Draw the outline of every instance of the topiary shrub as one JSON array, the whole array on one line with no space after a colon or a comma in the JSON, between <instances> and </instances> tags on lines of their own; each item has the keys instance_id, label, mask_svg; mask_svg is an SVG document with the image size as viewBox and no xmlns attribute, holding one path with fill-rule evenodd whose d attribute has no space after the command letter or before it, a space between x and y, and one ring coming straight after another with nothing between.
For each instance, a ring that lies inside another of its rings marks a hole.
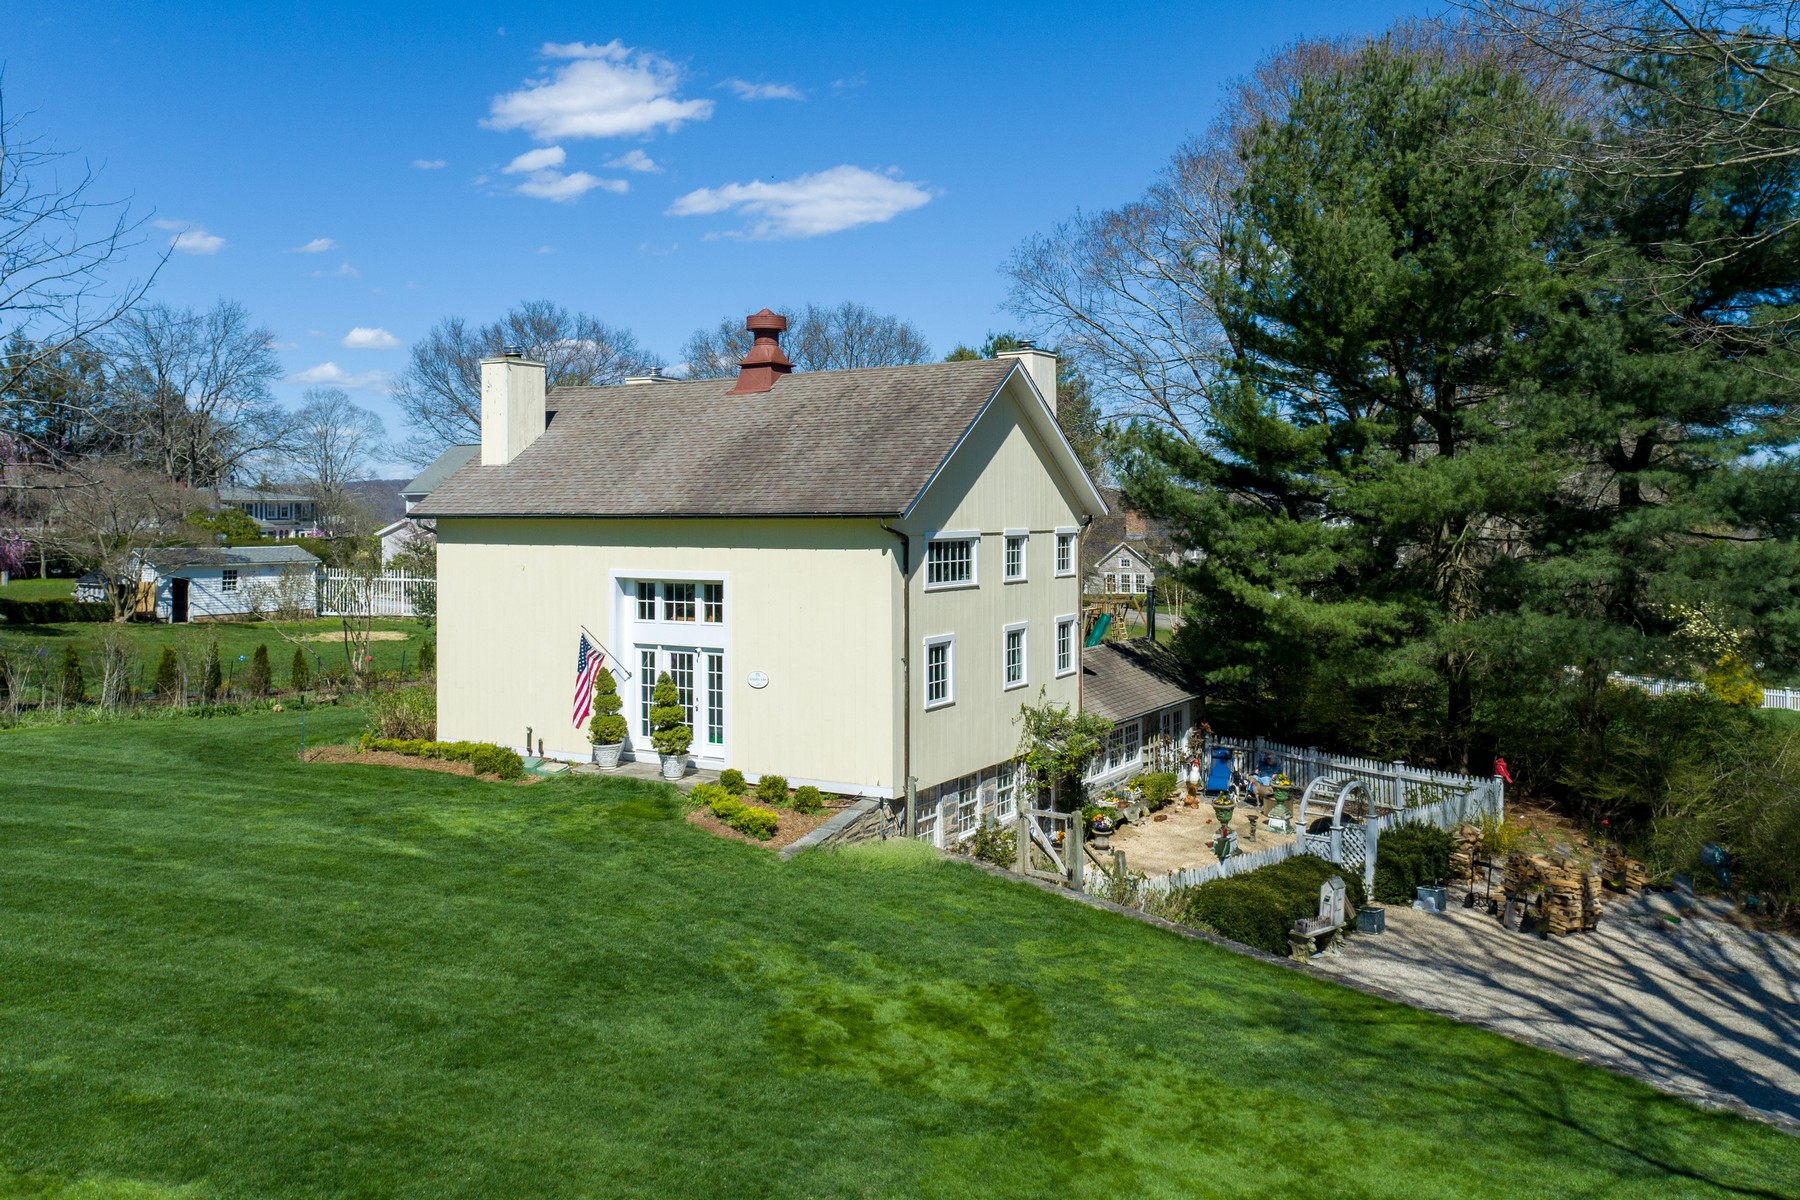
<instances>
[{"instance_id":1,"label":"topiary shrub","mask_svg":"<svg viewBox=\"0 0 1800 1200\"><path fill-rule=\"evenodd\" d=\"M1449 831L1422 824L1405 824L1382 832L1377 839L1374 891L1376 901L1388 904L1410 904L1416 897L1417 887L1434 885L1449 875L1454 839Z\"/></svg>"},{"instance_id":2,"label":"topiary shrub","mask_svg":"<svg viewBox=\"0 0 1800 1200\"><path fill-rule=\"evenodd\" d=\"M1360 876L1316 856L1303 854L1255 871L1206 883L1180 893L1172 906L1180 923L1205 927L1228 939L1284 957L1291 951L1286 937L1296 919L1317 916L1320 887L1334 874L1343 878L1351 911L1365 905Z\"/></svg>"},{"instance_id":3,"label":"topiary shrub","mask_svg":"<svg viewBox=\"0 0 1800 1200\"><path fill-rule=\"evenodd\" d=\"M173 648L165 645L159 658L154 681L154 689L158 698L167 703L172 703L178 698L182 688L179 661Z\"/></svg>"},{"instance_id":4,"label":"topiary shrub","mask_svg":"<svg viewBox=\"0 0 1800 1200\"><path fill-rule=\"evenodd\" d=\"M1176 775L1170 772L1154 772L1144 774L1137 779L1138 791L1148 809L1155 811L1165 807L1174 796L1178 783Z\"/></svg>"},{"instance_id":5,"label":"topiary shrub","mask_svg":"<svg viewBox=\"0 0 1800 1200\"><path fill-rule=\"evenodd\" d=\"M602 668L598 673L594 690L593 713L589 728L589 741L596 745L614 745L624 743L629 731L627 721L620 713L622 701L618 693L616 681L610 670Z\"/></svg>"},{"instance_id":6,"label":"topiary shrub","mask_svg":"<svg viewBox=\"0 0 1800 1200\"><path fill-rule=\"evenodd\" d=\"M757 783L754 794L757 800L772 807L787 805L789 800L789 789L787 780L783 776L772 774L763 774Z\"/></svg>"},{"instance_id":7,"label":"topiary shrub","mask_svg":"<svg viewBox=\"0 0 1800 1200\"><path fill-rule=\"evenodd\" d=\"M60 669L60 684L62 697L65 703L80 703L86 698L85 678L78 653L75 647L71 644L65 646Z\"/></svg>"},{"instance_id":8,"label":"topiary shrub","mask_svg":"<svg viewBox=\"0 0 1800 1200\"><path fill-rule=\"evenodd\" d=\"M681 699L680 692L669 673L664 672L658 678L652 693L652 706L650 712L653 746L659 754L673 756L684 755L692 744L692 730L686 723L686 711Z\"/></svg>"},{"instance_id":9,"label":"topiary shrub","mask_svg":"<svg viewBox=\"0 0 1800 1200\"><path fill-rule=\"evenodd\" d=\"M290 671L290 687L296 691L302 691L309 687L311 673L309 664L302 648L295 648Z\"/></svg>"},{"instance_id":10,"label":"topiary shrub","mask_svg":"<svg viewBox=\"0 0 1800 1200\"><path fill-rule=\"evenodd\" d=\"M742 796L746 794L748 790L747 780L742 772L735 768L728 768L721 772L719 779L719 785L732 795Z\"/></svg>"},{"instance_id":11,"label":"topiary shrub","mask_svg":"<svg viewBox=\"0 0 1800 1200\"><path fill-rule=\"evenodd\" d=\"M795 812L803 814L814 814L823 810L824 806L823 796L819 789L811 785L804 785L794 792L792 806Z\"/></svg>"}]
</instances>

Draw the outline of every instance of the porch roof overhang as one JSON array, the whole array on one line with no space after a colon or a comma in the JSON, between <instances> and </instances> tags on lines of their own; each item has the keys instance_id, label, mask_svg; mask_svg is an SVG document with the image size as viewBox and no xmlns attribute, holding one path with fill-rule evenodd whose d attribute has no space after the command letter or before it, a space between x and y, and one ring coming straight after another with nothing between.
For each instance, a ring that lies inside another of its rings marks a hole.
<instances>
[{"instance_id":1,"label":"porch roof overhang","mask_svg":"<svg viewBox=\"0 0 1800 1200\"><path fill-rule=\"evenodd\" d=\"M1203 686L1174 652L1147 639L1132 639L1082 650L1082 709L1118 723L1203 697Z\"/></svg>"}]
</instances>

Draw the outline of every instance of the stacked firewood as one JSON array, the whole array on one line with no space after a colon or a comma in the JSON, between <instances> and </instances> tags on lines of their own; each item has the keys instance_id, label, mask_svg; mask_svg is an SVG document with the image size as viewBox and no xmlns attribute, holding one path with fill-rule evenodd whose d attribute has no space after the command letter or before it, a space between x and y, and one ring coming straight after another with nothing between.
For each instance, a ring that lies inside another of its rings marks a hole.
<instances>
[{"instance_id":1,"label":"stacked firewood","mask_svg":"<svg viewBox=\"0 0 1800 1200\"><path fill-rule=\"evenodd\" d=\"M1647 886L1647 871L1643 863L1629 857L1617 846L1607 845L1602 852L1601 865L1602 878L1607 885L1619 890L1639 890Z\"/></svg>"},{"instance_id":2,"label":"stacked firewood","mask_svg":"<svg viewBox=\"0 0 1800 1200\"><path fill-rule=\"evenodd\" d=\"M1501 887L1508 902L1519 901L1553 933L1563 935L1596 928L1602 911L1599 880L1591 867L1560 853L1530 854L1515 852L1506 859Z\"/></svg>"},{"instance_id":3,"label":"stacked firewood","mask_svg":"<svg viewBox=\"0 0 1800 1200\"><path fill-rule=\"evenodd\" d=\"M1464 881L1471 887L1476 884L1485 861L1480 851L1481 830L1472 824L1463 824L1455 831L1452 854L1450 858L1451 878Z\"/></svg>"}]
</instances>

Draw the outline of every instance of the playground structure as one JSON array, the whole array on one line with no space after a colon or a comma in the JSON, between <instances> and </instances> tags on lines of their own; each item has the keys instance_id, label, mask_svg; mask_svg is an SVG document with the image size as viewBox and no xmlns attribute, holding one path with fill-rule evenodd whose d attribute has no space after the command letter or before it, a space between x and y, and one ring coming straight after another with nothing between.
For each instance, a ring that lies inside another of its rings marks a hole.
<instances>
[{"instance_id":1,"label":"playground structure","mask_svg":"<svg viewBox=\"0 0 1800 1200\"><path fill-rule=\"evenodd\" d=\"M1131 631L1134 627L1147 628L1146 602L1149 596L1127 593L1112 593L1086 597L1083 609L1083 646L1093 647L1108 641L1117 641L1132 636Z\"/></svg>"}]
</instances>

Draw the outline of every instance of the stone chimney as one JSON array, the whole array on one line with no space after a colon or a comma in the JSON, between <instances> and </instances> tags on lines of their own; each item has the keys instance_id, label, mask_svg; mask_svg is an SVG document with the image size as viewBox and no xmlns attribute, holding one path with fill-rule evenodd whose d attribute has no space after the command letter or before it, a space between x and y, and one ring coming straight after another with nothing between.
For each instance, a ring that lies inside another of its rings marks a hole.
<instances>
[{"instance_id":1,"label":"stone chimney","mask_svg":"<svg viewBox=\"0 0 1800 1200\"><path fill-rule=\"evenodd\" d=\"M788 326L787 319L766 308L746 318L745 327L755 336L752 347L741 363L736 385L729 394L743 394L771 391L779 378L793 371L793 365L779 346L779 336Z\"/></svg>"},{"instance_id":2,"label":"stone chimney","mask_svg":"<svg viewBox=\"0 0 1800 1200\"><path fill-rule=\"evenodd\" d=\"M997 352L996 358L1015 359L1023 365L1052 413L1057 411L1057 356L1053 353L1036 348L1030 340L1021 340L1018 349Z\"/></svg>"},{"instance_id":3,"label":"stone chimney","mask_svg":"<svg viewBox=\"0 0 1800 1200\"><path fill-rule=\"evenodd\" d=\"M546 369L543 363L526 359L519 348L508 345L500 355L482 359L480 365L481 409L481 465L507 465L544 432L546 422Z\"/></svg>"}]
</instances>

